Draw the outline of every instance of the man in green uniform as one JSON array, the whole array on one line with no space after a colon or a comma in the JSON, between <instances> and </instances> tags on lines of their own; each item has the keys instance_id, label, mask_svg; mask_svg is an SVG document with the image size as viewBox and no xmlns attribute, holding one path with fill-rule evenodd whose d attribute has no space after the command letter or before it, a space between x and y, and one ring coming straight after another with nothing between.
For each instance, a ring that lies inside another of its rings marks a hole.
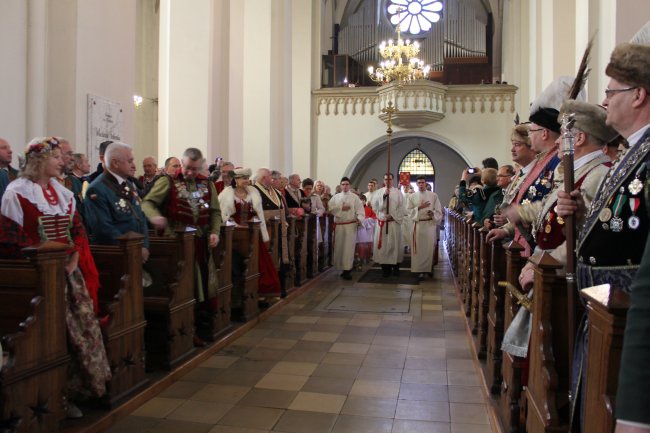
<instances>
[{"instance_id":1,"label":"man in green uniform","mask_svg":"<svg viewBox=\"0 0 650 433\"><path fill-rule=\"evenodd\" d=\"M141 203L135 187L128 179L135 173L135 166L132 148L127 144L119 142L113 142L106 149L104 171L92 182L88 188L84 202L84 217L91 244L114 245L118 243L117 238L128 232L141 233L144 237L144 246L142 252L143 264L149 258L148 227L146 219L141 207Z\"/></svg>"},{"instance_id":2,"label":"man in green uniform","mask_svg":"<svg viewBox=\"0 0 650 433\"><path fill-rule=\"evenodd\" d=\"M216 312L217 291L216 276L209 268L210 251L217 246L222 220L218 197L214 183L200 173L203 162L203 156L200 150L195 148L188 148L182 156L181 169L174 174L161 176L154 184L144 199L143 209L151 224L158 230L164 230L167 235L172 235L174 229L181 227L191 227L196 229L195 246L195 257L197 268L195 283L197 303L201 303L199 313ZM195 344L200 346L205 344L195 338Z\"/></svg>"}]
</instances>

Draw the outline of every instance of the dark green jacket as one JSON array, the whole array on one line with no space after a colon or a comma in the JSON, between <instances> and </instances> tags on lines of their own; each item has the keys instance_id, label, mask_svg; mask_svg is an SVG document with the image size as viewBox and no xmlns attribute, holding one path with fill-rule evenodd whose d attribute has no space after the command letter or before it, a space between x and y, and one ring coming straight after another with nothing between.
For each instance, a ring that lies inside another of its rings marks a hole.
<instances>
[{"instance_id":1,"label":"dark green jacket","mask_svg":"<svg viewBox=\"0 0 650 433\"><path fill-rule=\"evenodd\" d=\"M620 367L618 392L616 399L616 418L623 420L646 424L650 424L650 394L648 390L650 386L650 236L646 243L641 263L632 285L631 292L631 306L628 312Z\"/></svg>"},{"instance_id":2,"label":"dark green jacket","mask_svg":"<svg viewBox=\"0 0 650 433\"><path fill-rule=\"evenodd\" d=\"M148 229L147 220L141 208L141 202L134 184L129 181L124 185L119 185L115 177L109 171L104 171L89 185L84 202L84 217L91 244L110 245L116 245L118 237L128 232L141 233L144 237L144 247L149 248Z\"/></svg>"},{"instance_id":3,"label":"dark green jacket","mask_svg":"<svg viewBox=\"0 0 650 433\"><path fill-rule=\"evenodd\" d=\"M504 190L500 188L498 190L491 194L483 210L481 220L475 220L482 224L482 220L491 218L494 214L497 206L498 206L502 203L504 196Z\"/></svg>"}]
</instances>

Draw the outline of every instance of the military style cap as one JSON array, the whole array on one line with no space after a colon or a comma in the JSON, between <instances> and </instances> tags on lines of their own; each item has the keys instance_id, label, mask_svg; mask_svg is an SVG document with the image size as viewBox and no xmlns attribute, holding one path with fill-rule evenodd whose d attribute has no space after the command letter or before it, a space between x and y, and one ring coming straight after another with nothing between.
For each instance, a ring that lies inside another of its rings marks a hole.
<instances>
[{"instance_id":1,"label":"military style cap","mask_svg":"<svg viewBox=\"0 0 650 433\"><path fill-rule=\"evenodd\" d=\"M246 168L238 168L233 171L234 175L232 176L235 178L242 178L246 177L248 178L252 176L252 171L250 168L244 169Z\"/></svg>"},{"instance_id":2,"label":"military style cap","mask_svg":"<svg viewBox=\"0 0 650 433\"><path fill-rule=\"evenodd\" d=\"M650 91L650 45L626 43L622 43L615 48L611 55L610 61L605 71L608 76L620 82L633 86L642 87Z\"/></svg>"},{"instance_id":3,"label":"military style cap","mask_svg":"<svg viewBox=\"0 0 650 433\"><path fill-rule=\"evenodd\" d=\"M561 124L558 121L558 117L561 106L564 100L568 98L569 91L574 80L572 77L564 76L556 79L548 86L542 92L531 104L529 121L555 132L559 133ZM584 91L581 91L577 98L585 100Z\"/></svg>"},{"instance_id":4,"label":"military style cap","mask_svg":"<svg viewBox=\"0 0 650 433\"><path fill-rule=\"evenodd\" d=\"M528 146L530 146L530 139L528 134L529 128L529 124L519 124L514 127L512 131L511 137L511 141L516 141L525 143Z\"/></svg>"}]
</instances>

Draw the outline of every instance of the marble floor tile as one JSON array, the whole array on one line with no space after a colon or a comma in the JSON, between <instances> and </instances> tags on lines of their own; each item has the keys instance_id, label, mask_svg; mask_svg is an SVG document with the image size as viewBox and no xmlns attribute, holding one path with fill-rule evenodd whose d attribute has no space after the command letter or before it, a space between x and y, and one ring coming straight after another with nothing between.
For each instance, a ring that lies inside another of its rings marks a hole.
<instances>
[{"instance_id":1,"label":"marble floor tile","mask_svg":"<svg viewBox=\"0 0 650 433\"><path fill-rule=\"evenodd\" d=\"M346 395L325 394L321 393L305 392L300 391L288 408L291 410L328 413L338 414L346 400Z\"/></svg>"}]
</instances>

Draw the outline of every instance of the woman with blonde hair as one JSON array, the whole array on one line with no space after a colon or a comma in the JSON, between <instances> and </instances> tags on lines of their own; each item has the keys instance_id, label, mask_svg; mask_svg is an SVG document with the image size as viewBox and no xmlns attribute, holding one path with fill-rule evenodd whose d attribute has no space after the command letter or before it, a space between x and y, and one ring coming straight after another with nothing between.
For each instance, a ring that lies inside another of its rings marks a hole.
<instances>
[{"instance_id":1,"label":"woman with blonde hair","mask_svg":"<svg viewBox=\"0 0 650 433\"><path fill-rule=\"evenodd\" d=\"M72 400L103 396L106 391L106 382L112 377L103 342L101 331L96 315L98 310L97 293L99 286L99 276L89 248L88 240L77 209L74 194L56 180L63 168L58 139L52 137L34 139L27 145L23 171L18 179L10 183L2 199L0 214L0 256L22 258L21 250L26 247L35 246L48 240L68 244L70 249L65 271L67 279L65 316L68 340L72 357L69 367L69 377L64 394L68 400L68 417L73 418L81 417L82 413Z\"/></svg>"}]
</instances>

